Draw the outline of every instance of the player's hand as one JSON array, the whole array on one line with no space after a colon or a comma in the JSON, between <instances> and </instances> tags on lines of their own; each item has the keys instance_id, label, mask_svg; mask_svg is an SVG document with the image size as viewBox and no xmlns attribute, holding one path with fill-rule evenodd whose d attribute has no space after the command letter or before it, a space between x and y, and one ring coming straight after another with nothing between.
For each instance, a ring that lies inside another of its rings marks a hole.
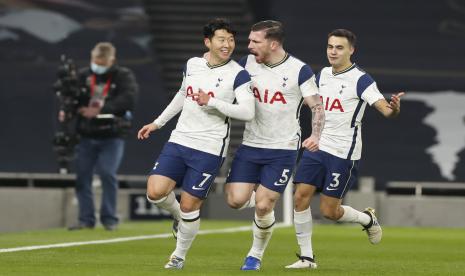
<instances>
[{"instance_id":1,"label":"player's hand","mask_svg":"<svg viewBox=\"0 0 465 276\"><path fill-rule=\"evenodd\" d=\"M391 96L391 100L389 104L389 108L390 108L394 111L400 111L400 99L404 94L405 96L405 92L400 92L396 94L394 94Z\"/></svg>"},{"instance_id":2,"label":"player's hand","mask_svg":"<svg viewBox=\"0 0 465 276\"><path fill-rule=\"evenodd\" d=\"M319 139L316 137L312 135L310 137L303 141L302 146L303 147L310 151L314 152L318 150L319 148Z\"/></svg>"},{"instance_id":3,"label":"player's hand","mask_svg":"<svg viewBox=\"0 0 465 276\"><path fill-rule=\"evenodd\" d=\"M193 96L193 100L194 98L200 106L204 106L208 104L210 97L210 96L201 89L199 89L199 92L192 95Z\"/></svg>"},{"instance_id":4,"label":"player's hand","mask_svg":"<svg viewBox=\"0 0 465 276\"><path fill-rule=\"evenodd\" d=\"M141 140L146 139L150 136L150 133L158 129L158 127L156 124L152 123L145 125L144 125L138 132L137 138Z\"/></svg>"}]
</instances>

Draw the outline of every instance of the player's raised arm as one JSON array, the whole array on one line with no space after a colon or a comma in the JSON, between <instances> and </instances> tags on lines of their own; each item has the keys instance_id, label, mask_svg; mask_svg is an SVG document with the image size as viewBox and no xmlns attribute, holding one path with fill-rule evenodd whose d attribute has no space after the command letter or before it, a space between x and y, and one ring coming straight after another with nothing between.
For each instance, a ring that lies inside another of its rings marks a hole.
<instances>
[{"instance_id":1,"label":"player's raised arm","mask_svg":"<svg viewBox=\"0 0 465 276\"><path fill-rule=\"evenodd\" d=\"M151 123L144 126L140 129L138 133L137 138L141 140L149 138L150 133L162 127L171 119L182 110L185 96L178 92L170 103L165 109L160 116L159 116Z\"/></svg>"},{"instance_id":2,"label":"player's raised arm","mask_svg":"<svg viewBox=\"0 0 465 276\"><path fill-rule=\"evenodd\" d=\"M150 133L162 127L182 110L184 102L186 96L185 81L185 68L183 74L183 81L180 88L178 92L167 107L165 109L153 122L142 127L139 131L137 137L139 139L145 139L149 137Z\"/></svg>"},{"instance_id":3,"label":"player's raised arm","mask_svg":"<svg viewBox=\"0 0 465 276\"><path fill-rule=\"evenodd\" d=\"M199 105L205 105L213 107L225 115L232 118L240 120L249 121L253 119L255 115L255 105L254 98L252 92L250 88L251 84L251 80L249 75L246 70L241 70L237 75L234 82L234 87L233 87L237 103L235 104L226 102L216 98L211 97L202 90L200 90L198 94L194 94Z\"/></svg>"},{"instance_id":4,"label":"player's raised arm","mask_svg":"<svg viewBox=\"0 0 465 276\"><path fill-rule=\"evenodd\" d=\"M388 103L385 99L381 99L377 101L374 103L374 107L387 118L394 118L398 116L400 112L400 101L401 97L406 93L403 92L398 92L400 93L393 94L391 97L391 101Z\"/></svg>"}]
</instances>

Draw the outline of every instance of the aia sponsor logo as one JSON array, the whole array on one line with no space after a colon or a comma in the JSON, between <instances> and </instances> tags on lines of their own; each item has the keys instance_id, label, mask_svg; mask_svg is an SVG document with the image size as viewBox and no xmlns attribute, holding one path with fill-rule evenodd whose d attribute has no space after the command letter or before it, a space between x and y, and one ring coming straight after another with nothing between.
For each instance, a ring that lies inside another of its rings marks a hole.
<instances>
[{"instance_id":1,"label":"aia sponsor logo","mask_svg":"<svg viewBox=\"0 0 465 276\"><path fill-rule=\"evenodd\" d=\"M261 103L265 103L274 104L276 103L287 104L287 102L282 92L278 91L274 92L269 92L266 88L264 92L260 92L258 88L257 87L253 87L253 93L255 98Z\"/></svg>"},{"instance_id":2,"label":"aia sponsor logo","mask_svg":"<svg viewBox=\"0 0 465 276\"><path fill-rule=\"evenodd\" d=\"M193 89L193 87L192 86L188 86L187 89L186 98L189 97L194 101L196 101L196 97L192 94L194 94ZM206 93L211 97L215 97L214 92L210 91Z\"/></svg>"},{"instance_id":3,"label":"aia sponsor logo","mask_svg":"<svg viewBox=\"0 0 465 276\"><path fill-rule=\"evenodd\" d=\"M325 110L325 111L329 111L338 110L341 112L344 112L343 106L338 98L332 99L329 97L325 97L324 99L321 95L320 97L323 103Z\"/></svg>"}]
</instances>

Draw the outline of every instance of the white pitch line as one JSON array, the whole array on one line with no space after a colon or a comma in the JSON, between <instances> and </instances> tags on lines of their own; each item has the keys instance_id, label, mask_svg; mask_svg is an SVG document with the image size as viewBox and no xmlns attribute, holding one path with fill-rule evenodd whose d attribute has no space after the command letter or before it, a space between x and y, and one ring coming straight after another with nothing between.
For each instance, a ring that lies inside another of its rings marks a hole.
<instances>
[{"instance_id":1,"label":"white pitch line","mask_svg":"<svg viewBox=\"0 0 465 276\"><path fill-rule=\"evenodd\" d=\"M9 248L0 249L0 253L5 253L23 251L27 251L44 249L69 247L86 245L95 244L103 244L124 242L131 241L150 239L168 238L172 236L171 232L170 234L143 235L141 236L126 237L110 239L89 241L75 242L62 243L45 245L32 246L28 246ZM212 234L225 233L231 233L248 231L252 230L252 226L241 226L243 227L226 228L222 229L202 230L198 231L198 235ZM276 224L275 227L278 228L288 226L283 224Z\"/></svg>"}]
</instances>

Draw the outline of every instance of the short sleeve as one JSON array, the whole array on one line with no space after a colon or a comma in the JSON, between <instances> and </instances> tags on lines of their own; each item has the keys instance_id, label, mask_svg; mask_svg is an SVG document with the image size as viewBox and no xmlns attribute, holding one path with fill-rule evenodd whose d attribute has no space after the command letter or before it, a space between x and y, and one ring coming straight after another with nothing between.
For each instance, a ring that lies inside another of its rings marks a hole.
<instances>
[{"instance_id":1,"label":"short sleeve","mask_svg":"<svg viewBox=\"0 0 465 276\"><path fill-rule=\"evenodd\" d=\"M370 106L377 101L381 99L384 99L384 97L378 89L376 83L370 75L366 74L362 75L357 82L357 96L367 102Z\"/></svg>"}]
</instances>

